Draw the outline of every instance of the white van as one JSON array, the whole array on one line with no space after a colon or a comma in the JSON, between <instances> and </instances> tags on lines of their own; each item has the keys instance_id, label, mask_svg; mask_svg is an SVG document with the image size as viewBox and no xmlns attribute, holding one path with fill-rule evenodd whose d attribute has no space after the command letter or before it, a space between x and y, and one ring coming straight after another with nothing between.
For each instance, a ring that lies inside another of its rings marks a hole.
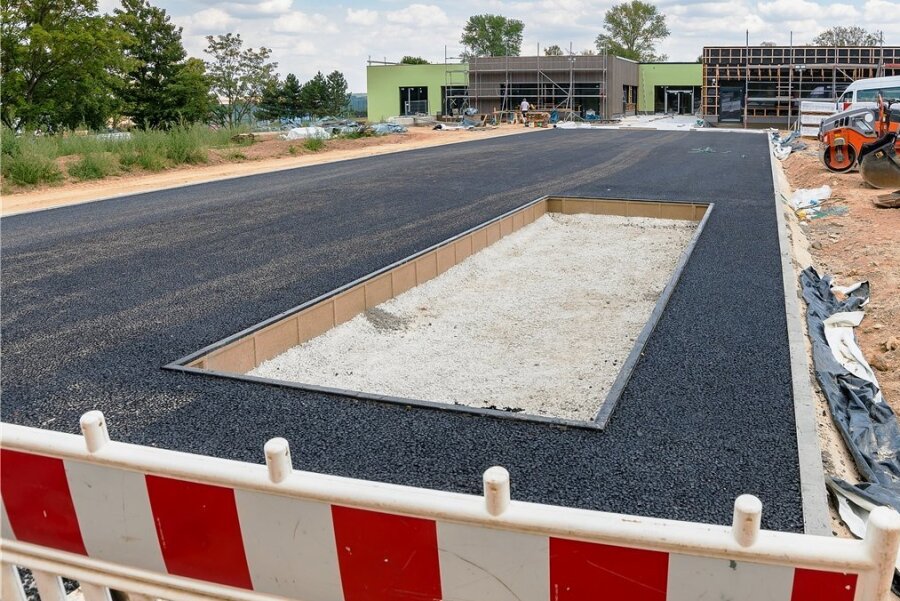
<instances>
[{"instance_id":1,"label":"white van","mask_svg":"<svg viewBox=\"0 0 900 601\"><path fill-rule=\"evenodd\" d=\"M850 108L874 106L877 101L877 95L881 92L883 99L900 99L900 76L884 77L857 80L850 84L838 100L836 108L839 112Z\"/></svg>"}]
</instances>

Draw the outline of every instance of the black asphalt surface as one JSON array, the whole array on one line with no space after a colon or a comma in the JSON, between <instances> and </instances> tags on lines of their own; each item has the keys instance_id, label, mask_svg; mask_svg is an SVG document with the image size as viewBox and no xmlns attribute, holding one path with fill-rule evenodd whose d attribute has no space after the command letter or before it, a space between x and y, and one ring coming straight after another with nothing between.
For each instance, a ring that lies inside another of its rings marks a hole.
<instances>
[{"instance_id":1,"label":"black asphalt surface","mask_svg":"<svg viewBox=\"0 0 900 601\"><path fill-rule=\"evenodd\" d=\"M114 439L261 463L263 442L276 435L289 439L296 467L305 470L471 493L480 492L481 471L496 463L510 469L515 499L670 518L729 523L733 499L742 492L758 495L764 503L763 527L802 531L801 502L774 198L765 136L718 132L572 131L556 130L348 161L140 195L2 219L2 420L76 433L79 414L95 408L106 413ZM544 194L705 201L718 203L606 431L564 430L543 425L391 405L162 370L164 364Z\"/></svg>"}]
</instances>

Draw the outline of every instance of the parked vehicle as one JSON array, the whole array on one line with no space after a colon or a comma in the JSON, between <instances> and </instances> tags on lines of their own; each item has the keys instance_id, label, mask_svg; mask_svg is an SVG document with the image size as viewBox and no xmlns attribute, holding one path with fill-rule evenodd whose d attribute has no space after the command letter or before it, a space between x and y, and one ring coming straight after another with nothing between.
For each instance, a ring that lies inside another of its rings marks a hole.
<instances>
[{"instance_id":1,"label":"parked vehicle","mask_svg":"<svg viewBox=\"0 0 900 601\"><path fill-rule=\"evenodd\" d=\"M900 98L900 76L890 76L877 78L861 79L854 82L847 88L837 101L837 110L842 111L852 108L862 107L871 108L877 108L877 98L880 93L884 99L891 99Z\"/></svg>"}]
</instances>

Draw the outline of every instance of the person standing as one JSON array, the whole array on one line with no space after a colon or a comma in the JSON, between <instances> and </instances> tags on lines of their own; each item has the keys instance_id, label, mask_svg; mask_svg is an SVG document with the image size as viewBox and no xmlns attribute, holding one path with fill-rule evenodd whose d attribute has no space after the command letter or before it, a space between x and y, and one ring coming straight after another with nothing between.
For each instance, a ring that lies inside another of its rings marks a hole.
<instances>
[{"instance_id":1,"label":"person standing","mask_svg":"<svg viewBox=\"0 0 900 601\"><path fill-rule=\"evenodd\" d=\"M527 112L530 110L531 106L527 100L523 98L520 104L520 110L522 115L523 123L527 128Z\"/></svg>"}]
</instances>

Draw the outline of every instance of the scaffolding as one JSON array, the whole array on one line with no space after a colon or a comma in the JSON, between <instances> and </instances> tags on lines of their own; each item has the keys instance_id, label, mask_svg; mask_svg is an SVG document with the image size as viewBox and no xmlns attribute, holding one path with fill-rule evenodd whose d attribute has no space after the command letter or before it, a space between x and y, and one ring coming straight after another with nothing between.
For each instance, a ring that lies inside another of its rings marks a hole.
<instances>
[{"instance_id":1,"label":"scaffolding","mask_svg":"<svg viewBox=\"0 0 900 601\"><path fill-rule=\"evenodd\" d=\"M452 62L457 58L449 56L445 48L445 85L444 114L462 113L467 108L478 114L508 113L517 110L521 98L527 98L535 111L558 111L562 118L592 108L600 115L606 115L607 109L609 60L605 52L595 55L532 56L470 57L467 65Z\"/></svg>"},{"instance_id":2,"label":"scaffolding","mask_svg":"<svg viewBox=\"0 0 900 601\"><path fill-rule=\"evenodd\" d=\"M703 81L701 105L705 118L713 122L729 120L735 121L792 125L797 116L799 102L803 100L836 101L850 83L858 79L900 74L900 47L888 47L756 46L736 46L732 47L704 47L703 52Z\"/></svg>"},{"instance_id":3,"label":"scaffolding","mask_svg":"<svg viewBox=\"0 0 900 601\"><path fill-rule=\"evenodd\" d=\"M449 56L447 45L444 49L445 81L442 102L442 115L449 117L463 116L470 106L469 95L469 69L462 56Z\"/></svg>"}]
</instances>

